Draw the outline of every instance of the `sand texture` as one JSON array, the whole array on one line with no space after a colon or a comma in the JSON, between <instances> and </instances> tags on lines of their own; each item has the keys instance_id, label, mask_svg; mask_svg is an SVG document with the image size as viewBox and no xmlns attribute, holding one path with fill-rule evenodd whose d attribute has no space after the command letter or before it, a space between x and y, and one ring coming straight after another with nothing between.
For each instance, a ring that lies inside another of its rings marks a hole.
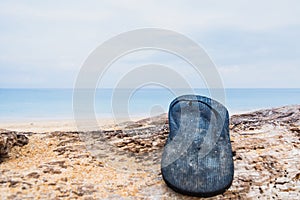
<instances>
[{"instance_id":1,"label":"sand texture","mask_svg":"<svg viewBox=\"0 0 300 200\"><path fill-rule=\"evenodd\" d=\"M34 132L34 123L31 130L23 129L20 125L17 129L0 129L0 199L152 199L199 199L176 193L167 187L162 179L160 171L160 160L163 146L168 136L168 124L166 114L157 117L138 121L107 125L96 131L82 132L71 129L62 130L63 125L53 126L49 129L39 129ZM231 116L230 125L230 134L234 157L234 165L235 171L233 185L223 194L207 199L300 199L300 107L296 105L264 110Z\"/></svg>"}]
</instances>

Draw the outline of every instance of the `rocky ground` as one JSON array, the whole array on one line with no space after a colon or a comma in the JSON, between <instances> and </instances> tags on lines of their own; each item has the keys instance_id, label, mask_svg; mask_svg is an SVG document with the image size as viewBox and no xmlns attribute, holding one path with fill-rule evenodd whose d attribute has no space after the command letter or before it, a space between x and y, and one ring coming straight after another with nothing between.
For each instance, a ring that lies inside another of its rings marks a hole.
<instances>
[{"instance_id":1,"label":"rocky ground","mask_svg":"<svg viewBox=\"0 0 300 200\"><path fill-rule=\"evenodd\" d=\"M87 132L72 132L26 133L0 130L0 199L7 199L155 199L194 199L194 198L177 194L167 187L163 181L160 172L160 158L163 146L168 135L167 115L161 115L159 117L105 127L101 131ZM288 106L274 109L262 110L250 113L232 116L230 125L232 146L234 155L235 173L233 185L223 194L208 199L300 199L300 106Z\"/></svg>"}]
</instances>

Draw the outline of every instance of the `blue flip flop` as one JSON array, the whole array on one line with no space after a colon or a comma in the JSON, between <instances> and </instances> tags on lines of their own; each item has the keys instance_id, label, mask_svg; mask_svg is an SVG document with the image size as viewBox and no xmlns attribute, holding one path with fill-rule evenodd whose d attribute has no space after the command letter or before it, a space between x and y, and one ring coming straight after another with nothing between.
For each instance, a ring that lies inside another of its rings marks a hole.
<instances>
[{"instance_id":1,"label":"blue flip flop","mask_svg":"<svg viewBox=\"0 0 300 200\"><path fill-rule=\"evenodd\" d=\"M234 173L234 167L229 132L229 117L227 109L221 104L216 101L206 97L194 95L184 95L173 100L169 108L169 126L170 132L167 141L165 145L161 163L161 170L163 178L167 185L174 190L180 193L188 195L207 197L216 195L222 193L229 188L232 182Z\"/></svg>"}]
</instances>

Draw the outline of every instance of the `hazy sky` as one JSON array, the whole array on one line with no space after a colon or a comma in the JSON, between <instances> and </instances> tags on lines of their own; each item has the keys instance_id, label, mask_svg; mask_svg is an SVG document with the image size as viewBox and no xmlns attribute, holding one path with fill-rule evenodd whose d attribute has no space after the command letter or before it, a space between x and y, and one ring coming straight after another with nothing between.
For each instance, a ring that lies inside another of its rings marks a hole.
<instances>
[{"instance_id":1,"label":"hazy sky","mask_svg":"<svg viewBox=\"0 0 300 200\"><path fill-rule=\"evenodd\" d=\"M0 87L29 87L37 88L41 87L54 88L59 87L72 88L82 64L91 52L103 42L120 33L139 28L151 27L169 29L179 32L189 37L201 45L208 53L215 63L222 77L225 87L235 88L240 87L300 87L300 1L294 0L255 0L217 1L213 0L199 1L143 1L139 0L129 1L33 1L0 1ZM191 83L195 87L201 87L201 80L190 70L188 65L176 57L161 52L151 51L142 51L122 58L114 64L101 81L104 87L111 87L115 85L120 77L133 66L145 64L154 62L167 65L179 70Z\"/></svg>"}]
</instances>

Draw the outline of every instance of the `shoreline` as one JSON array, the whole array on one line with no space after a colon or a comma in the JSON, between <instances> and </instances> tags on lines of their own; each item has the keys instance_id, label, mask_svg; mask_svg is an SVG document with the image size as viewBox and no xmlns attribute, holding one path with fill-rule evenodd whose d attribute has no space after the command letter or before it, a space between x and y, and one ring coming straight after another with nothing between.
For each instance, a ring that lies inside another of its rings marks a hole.
<instances>
[{"instance_id":1,"label":"shoreline","mask_svg":"<svg viewBox=\"0 0 300 200\"><path fill-rule=\"evenodd\" d=\"M29 132L42 133L46 132L63 131L78 131L78 127L74 119L61 119L53 120L55 119L49 120L50 119L45 120L41 119L42 120L24 120L20 121L0 122L0 131L1 129L20 132ZM117 122L115 119L111 118L99 118L97 119L98 125L97 127L91 127L86 130L96 130L102 127L112 126L119 123L126 122L132 122L144 119L144 117L135 117L137 118L125 119L119 119Z\"/></svg>"},{"instance_id":2,"label":"shoreline","mask_svg":"<svg viewBox=\"0 0 300 200\"><path fill-rule=\"evenodd\" d=\"M15 120L11 119L0 120L0 131L1 129L20 132L30 132L41 133L59 131L79 131L79 129L75 122L74 118L35 118L29 119L23 118L25 119L19 119ZM83 131L88 131L99 130L99 128L104 128L126 122L130 123L138 121L143 119L152 118L147 114L139 114L141 115L136 115L130 118L122 118L116 119L112 117L97 117L98 126L89 127ZM242 115L268 109L276 109L276 107L269 108L263 108L244 110L229 112L230 117L238 115ZM294 105L286 105L281 107L292 106L296 106ZM164 115L167 113L163 113L156 116Z\"/></svg>"}]
</instances>

